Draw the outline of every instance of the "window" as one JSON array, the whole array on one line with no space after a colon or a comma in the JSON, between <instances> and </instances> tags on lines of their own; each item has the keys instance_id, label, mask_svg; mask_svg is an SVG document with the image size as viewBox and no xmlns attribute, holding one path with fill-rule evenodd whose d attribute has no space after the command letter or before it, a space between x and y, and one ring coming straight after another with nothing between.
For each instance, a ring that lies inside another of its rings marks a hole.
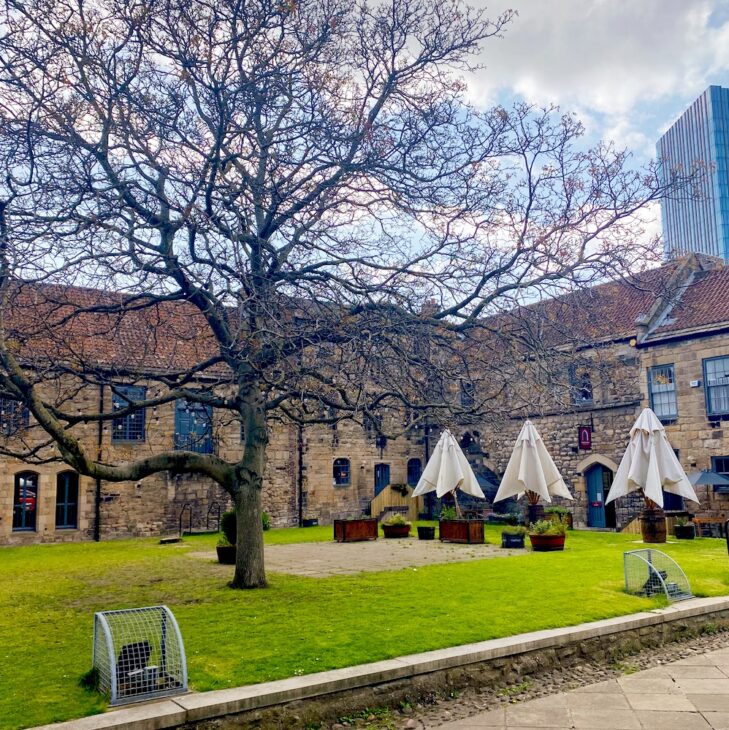
<instances>
[{"instance_id":1,"label":"window","mask_svg":"<svg viewBox=\"0 0 729 730\"><path fill-rule=\"evenodd\" d=\"M56 482L56 529L74 529L78 527L78 476L75 472L68 471L58 474Z\"/></svg>"},{"instance_id":2,"label":"window","mask_svg":"<svg viewBox=\"0 0 729 730\"><path fill-rule=\"evenodd\" d=\"M593 402L593 390L590 373L586 370L582 369L578 370L576 366L572 366L569 372L572 397L573 404L587 404Z\"/></svg>"},{"instance_id":3,"label":"window","mask_svg":"<svg viewBox=\"0 0 729 730\"><path fill-rule=\"evenodd\" d=\"M180 450L192 451L198 453L208 454L213 453L212 414L212 406L206 404L189 401L185 399L176 400L174 448Z\"/></svg>"},{"instance_id":4,"label":"window","mask_svg":"<svg viewBox=\"0 0 729 730\"><path fill-rule=\"evenodd\" d=\"M717 473L729 478L729 456L721 456L717 457L712 457L712 470ZM729 494L729 485L716 485L713 490L717 493Z\"/></svg>"},{"instance_id":5,"label":"window","mask_svg":"<svg viewBox=\"0 0 729 730\"><path fill-rule=\"evenodd\" d=\"M345 458L336 458L333 463L333 484L336 486L350 486L350 460Z\"/></svg>"},{"instance_id":6,"label":"window","mask_svg":"<svg viewBox=\"0 0 729 730\"><path fill-rule=\"evenodd\" d=\"M475 386L471 381L465 380L460 380L460 402L462 407L467 408L472 408L475 404Z\"/></svg>"},{"instance_id":7,"label":"window","mask_svg":"<svg viewBox=\"0 0 729 730\"><path fill-rule=\"evenodd\" d=\"M672 420L677 418L677 403L673 363L649 368L648 373L648 383L650 406L660 420Z\"/></svg>"},{"instance_id":8,"label":"window","mask_svg":"<svg viewBox=\"0 0 729 730\"><path fill-rule=\"evenodd\" d=\"M705 389L707 414L711 416L718 416L729 415L729 357L721 357L704 360Z\"/></svg>"},{"instance_id":9,"label":"window","mask_svg":"<svg viewBox=\"0 0 729 730\"><path fill-rule=\"evenodd\" d=\"M38 496L38 474L34 472L20 472L15 477L15 482L13 512L13 531L36 531L36 520Z\"/></svg>"},{"instance_id":10,"label":"window","mask_svg":"<svg viewBox=\"0 0 729 730\"><path fill-rule=\"evenodd\" d=\"M10 398L0 397L0 434L9 437L20 431L28 428L29 422L29 411L21 402Z\"/></svg>"},{"instance_id":11,"label":"window","mask_svg":"<svg viewBox=\"0 0 729 730\"><path fill-rule=\"evenodd\" d=\"M407 463L407 484L410 486L416 486L422 473L422 461L418 458L410 458Z\"/></svg>"},{"instance_id":12,"label":"window","mask_svg":"<svg viewBox=\"0 0 729 730\"><path fill-rule=\"evenodd\" d=\"M146 410L144 408L112 420L112 441L145 441L145 430ZM114 386L112 397L112 411L119 411L129 407L132 402L142 401L146 399L146 388L139 386Z\"/></svg>"}]
</instances>

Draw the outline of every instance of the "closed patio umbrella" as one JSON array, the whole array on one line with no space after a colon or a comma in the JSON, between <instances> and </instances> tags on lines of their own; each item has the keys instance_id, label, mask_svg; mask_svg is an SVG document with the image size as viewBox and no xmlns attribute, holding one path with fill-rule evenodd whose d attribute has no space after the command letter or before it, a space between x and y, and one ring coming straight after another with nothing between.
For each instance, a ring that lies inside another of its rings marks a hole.
<instances>
[{"instance_id":1,"label":"closed patio umbrella","mask_svg":"<svg viewBox=\"0 0 729 730\"><path fill-rule=\"evenodd\" d=\"M420 496L435 491L439 498L449 493L455 494L458 489L474 497L485 499L483 492L468 461L456 440L447 428L442 434L413 492L412 497ZM456 508L458 504L456 499Z\"/></svg>"},{"instance_id":2,"label":"closed patio umbrella","mask_svg":"<svg viewBox=\"0 0 729 730\"><path fill-rule=\"evenodd\" d=\"M703 470L701 471L692 473L688 475L689 480L693 486L701 485L716 486L729 486L729 478L716 472L709 470Z\"/></svg>"},{"instance_id":3,"label":"closed patio umbrella","mask_svg":"<svg viewBox=\"0 0 729 730\"><path fill-rule=\"evenodd\" d=\"M636 421L630 432L630 441L614 478L606 503L637 490L642 490L646 499L663 508L663 491L675 494L695 502L699 501L691 483L680 464L669 442L663 425L651 409L645 408Z\"/></svg>"},{"instance_id":4,"label":"closed patio umbrella","mask_svg":"<svg viewBox=\"0 0 729 730\"><path fill-rule=\"evenodd\" d=\"M554 495L568 499L573 499L563 479L546 448L540 435L532 423L528 419L520 431L494 501L498 501L514 496L518 498L526 493L530 503L535 504L540 496L547 502L551 502Z\"/></svg>"}]
</instances>

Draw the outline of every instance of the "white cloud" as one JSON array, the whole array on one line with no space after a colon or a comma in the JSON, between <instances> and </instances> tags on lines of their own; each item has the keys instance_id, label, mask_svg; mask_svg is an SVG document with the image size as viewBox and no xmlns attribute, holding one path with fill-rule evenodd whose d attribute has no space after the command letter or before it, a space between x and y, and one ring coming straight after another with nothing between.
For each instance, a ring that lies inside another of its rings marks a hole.
<instances>
[{"instance_id":1,"label":"white cloud","mask_svg":"<svg viewBox=\"0 0 729 730\"><path fill-rule=\"evenodd\" d=\"M470 80L470 95L475 102L483 106L515 95L540 104L554 103L579 113L591 136L611 138L630 147L643 159L651 157L658 134L711 83L729 85L729 0L513 0L519 14L501 39L490 40L485 46L480 60L487 66ZM490 1L487 13L494 15L508 7L505 0Z\"/></svg>"}]
</instances>

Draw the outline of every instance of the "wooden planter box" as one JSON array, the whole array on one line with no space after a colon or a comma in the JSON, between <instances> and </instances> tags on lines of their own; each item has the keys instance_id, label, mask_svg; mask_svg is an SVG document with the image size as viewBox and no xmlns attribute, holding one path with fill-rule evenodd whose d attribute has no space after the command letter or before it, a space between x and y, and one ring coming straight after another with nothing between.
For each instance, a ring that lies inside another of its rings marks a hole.
<instances>
[{"instance_id":1,"label":"wooden planter box","mask_svg":"<svg viewBox=\"0 0 729 730\"><path fill-rule=\"evenodd\" d=\"M234 565L236 561L236 545L218 545L216 548L218 559L218 563L226 565Z\"/></svg>"},{"instance_id":2,"label":"wooden planter box","mask_svg":"<svg viewBox=\"0 0 729 730\"><path fill-rule=\"evenodd\" d=\"M384 525L383 523L382 527L385 538L405 538L409 537L411 526L410 524L402 525Z\"/></svg>"},{"instance_id":3,"label":"wooden planter box","mask_svg":"<svg viewBox=\"0 0 729 730\"><path fill-rule=\"evenodd\" d=\"M525 535L521 534L513 534L502 532L501 535L501 548L524 548Z\"/></svg>"},{"instance_id":4,"label":"wooden planter box","mask_svg":"<svg viewBox=\"0 0 729 730\"><path fill-rule=\"evenodd\" d=\"M375 518L364 518L352 520L334 520L333 526L334 530L334 539L338 542L352 542L370 540L376 540L378 536L378 520Z\"/></svg>"},{"instance_id":5,"label":"wooden planter box","mask_svg":"<svg viewBox=\"0 0 729 730\"><path fill-rule=\"evenodd\" d=\"M564 550L565 536L563 535L544 535L530 534L529 536L533 551L537 552L558 551Z\"/></svg>"},{"instance_id":6,"label":"wooden planter box","mask_svg":"<svg viewBox=\"0 0 729 730\"><path fill-rule=\"evenodd\" d=\"M677 539L683 539L694 540L696 532L694 524L689 524L685 525L674 525L674 534Z\"/></svg>"},{"instance_id":7,"label":"wooden planter box","mask_svg":"<svg viewBox=\"0 0 729 730\"><path fill-rule=\"evenodd\" d=\"M480 544L484 543L484 522L481 520L441 520L439 523L439 529L440 541L448 542L474 544Z\"/></svg>"}]
</instances>

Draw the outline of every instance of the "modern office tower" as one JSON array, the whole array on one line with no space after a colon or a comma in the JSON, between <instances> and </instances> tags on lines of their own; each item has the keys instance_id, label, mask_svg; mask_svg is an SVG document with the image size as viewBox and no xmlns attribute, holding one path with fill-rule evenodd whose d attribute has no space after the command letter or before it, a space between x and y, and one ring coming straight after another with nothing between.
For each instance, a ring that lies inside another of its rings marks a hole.
<instances>
[{"instance_id":1,"label":"modern office tower","mask_svg":"<svg viewBox=\"0 0 729 730\"><path fill-rule=\"evenodd\" d=\"M664 177L677 169L689 173L698 163L705 166L703 175L693 195L689 189L681 190L661 201L665 256L670 259L692 251L729 259L729 89L711 85L680 117L657 142L657 155Z\"/></svg>"}]
</instances>

